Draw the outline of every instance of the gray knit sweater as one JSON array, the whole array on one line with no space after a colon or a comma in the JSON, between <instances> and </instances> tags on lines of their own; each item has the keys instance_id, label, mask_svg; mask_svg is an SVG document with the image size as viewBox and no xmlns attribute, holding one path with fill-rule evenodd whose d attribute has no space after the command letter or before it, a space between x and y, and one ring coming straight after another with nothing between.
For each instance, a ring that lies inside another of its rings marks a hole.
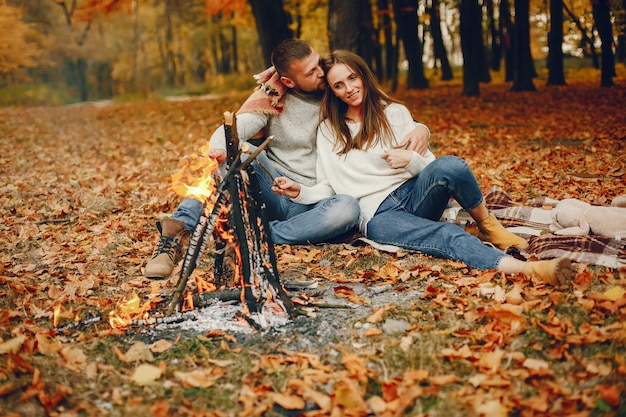
<instances>
[{"instance_id":1,"label":"gray knit sweater","mask_svg":"<svg viewBox=\"0 0 626 417\"><path fill-rule=\"evenodd\" d=\"M316 145L316 134L319 121L320 101L318 97L305 96L290 90L285 94L285 104L282 112L278 116L256 113L245 113L237 114L237 132L241 142L247 140L264 128L266 137L274 135L267 150L267 156L282 174L304 185L311 186L316 183L316 162L317 158ZM210 140L210 149L225 149L225 133L222 125L214 133Z\"/></svg>"}]
</instances>

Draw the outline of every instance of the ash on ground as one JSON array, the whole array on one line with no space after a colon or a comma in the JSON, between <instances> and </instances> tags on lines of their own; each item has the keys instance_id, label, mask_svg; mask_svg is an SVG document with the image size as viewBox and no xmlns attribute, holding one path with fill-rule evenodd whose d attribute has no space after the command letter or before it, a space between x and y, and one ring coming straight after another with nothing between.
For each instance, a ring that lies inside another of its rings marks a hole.
<instances>
[{"instance_id":1,"label":"ash on ground","mask_svg":"<svg viewBox=\"0 0 626 417\"><path fill-rule=\"evenodd\" d=\"M287 292L293 297L304 296L311 301L309 305L298 307L299 315L291 320L286 313L276 314L276 308L265 305L262 314L255 313L247 317L248 321L242 320L243 308L239 300L225 301L215 300L208 303L204 307L185 313L186 319L176 323L147 326L132 338L142 339L148 343L161 339L174 340L178 338L192 338L200 335L204 335L213 330L220 330L235 336L240 343L254 343L259 340L280 338L282 348L296 350L314 350L320 346L338 342L344 339L347 331L356 329L365 332L371 325L365 321L376 307L390 305L403 306L418 300L422 294L418 289L385 285L368 287L362 284L340 284L329 282L320 284L315 288L300 289ZM357 304L337 295L334 289L339 285L350 288L362 302ZM395 320L389 320L383 326L383 330L388 333L403 332L408 324ZM250 318L255 321L250 325Z\"/></svg>"}]
</instances>

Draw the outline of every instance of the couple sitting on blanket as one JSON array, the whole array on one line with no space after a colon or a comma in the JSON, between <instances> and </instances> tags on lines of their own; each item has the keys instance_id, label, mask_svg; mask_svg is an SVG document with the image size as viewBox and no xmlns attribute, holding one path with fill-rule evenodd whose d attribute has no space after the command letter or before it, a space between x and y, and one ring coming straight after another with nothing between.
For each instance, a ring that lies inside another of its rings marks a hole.
<instances>
[{"instance_id":1,"label":"couple sitting on blanket","mask_svg":"<svg viewBox=\"0 0 626 417\"><path fill-rule=\"evenodd\" d=\"M364 60L351 52L338 50L321 58L309 44L297 39L288 39L279 44L272 54L272 62L275 72L267 71L260 76L260 85L237 113L237 128L239 139L247 140L261 130L274 137L266 152L261 153L253 165L261 164L267 169L256 169L267 212L272 241L277 244L307 244L327 241L358 226L360 232L375 242L423 252L432 256L461 261L473 268L525 274L540 281L556 285L571 281L575 270L568 259L524 262L497 250L454 224L438 221L452 197L475 219L482 238L503 250L513 246L524 249L529 243L505 229L486 207L479 185L465 161L453 156L435 157L428 148L430 133L426 126L415 121L406 107L383 92ZM144 275L153 278L166 278L180 259L183 245L201 214L202 204L197 200L185 198L171 217L156 223L161 235L152 257L144 267ZM226 158L224 129L220 126L211 138L210 156L222 163Z\"/></svg>"}]
</instances>

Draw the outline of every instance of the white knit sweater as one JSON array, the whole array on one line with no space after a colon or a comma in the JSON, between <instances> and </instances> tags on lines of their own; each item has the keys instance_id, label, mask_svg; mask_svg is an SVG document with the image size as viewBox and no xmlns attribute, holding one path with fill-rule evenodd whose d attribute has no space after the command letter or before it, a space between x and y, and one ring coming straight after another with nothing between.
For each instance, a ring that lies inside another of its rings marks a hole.
<instances>
[{"instance_id":1,"label":"white knit sweater","mask_svg":"<svg viewBox=\"0 0 626 417\"><path fill-rule=\"evenodd\" d=\"M368 220L372 218L382 201L394 190L409 179L420 173L435 157L429 149L423 157L414 151L412 161L406 167L397 169L390 168L386 161L380 157L388 147L378 143L366 151L360 150L352 150L343 155L338 155L334 146L335 142L333 133L326 120L319 127L317 137L317 173L318 183L311 187L303 183L299 196L293 200L303 204L312 204L335 194L347 194L357 198L361 207L360 228L364 234ZM395 146L415 127L412 116L405 106L393 103L386 107L385 112L393 132ZM359 131L360 123L348 124L353 135Z\"/></svg>"}]
</instances>

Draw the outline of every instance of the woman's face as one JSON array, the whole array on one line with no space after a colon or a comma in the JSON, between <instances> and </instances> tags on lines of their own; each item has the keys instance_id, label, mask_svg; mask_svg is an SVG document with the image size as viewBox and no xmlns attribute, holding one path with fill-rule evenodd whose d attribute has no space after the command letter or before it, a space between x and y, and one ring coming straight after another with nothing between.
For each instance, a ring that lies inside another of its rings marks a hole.
<instances>
[{"instance_id":1,"label":"woman's face","mask_svg":"<svg viewBox=\"0 0 626 417\"><path fill-rule=\"evenodd\" d=\"M348 107L354 107L359 108L363 102L366 94L362 78L355 73L351 68L344 64L340 63L331 67L326 75L326 80L334 94L348 105Z\"/></svg>"}]
</instances>

